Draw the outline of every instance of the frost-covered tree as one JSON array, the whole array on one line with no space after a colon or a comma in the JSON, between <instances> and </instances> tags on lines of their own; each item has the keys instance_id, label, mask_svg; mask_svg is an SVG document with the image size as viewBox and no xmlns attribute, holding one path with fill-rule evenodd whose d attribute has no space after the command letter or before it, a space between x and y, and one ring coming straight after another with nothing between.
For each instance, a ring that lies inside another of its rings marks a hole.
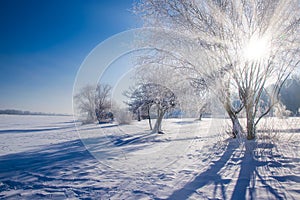
<instances>
[{"instance_id":1,"label":"frost-covered tree","mask_svg":"<svg viewBox=\"0 0 300 200\"><path fill-rule=\"evenodd\" d=\"M113 119L113 114L110 112L109 112L111 108L111 97L110 99L111 93L110 95L112 87L110 85L106 84L98 84L95 90L95 111L97 119L100 122L104 121L102 120Z\"/></svg>"},{"instance_id":2,"label":"frost-covered tree","mask_svg":"<svg viewBox=\"0 0 300 200\"><path fill-rule=\"evenodd\" d=\"M110 94L111 90L111 86L106 84L98 84L97 86L87 85L82 88L79 92L79 93L74 96L74 101L75 105L79 112L79 113L83 119L84 124L85 123L91 123L97 120L100 122L101 120L109 118L113 118L112 113L108 113L111 106Z\"/></svg>"},{"instance_id":3,"label":"frost-covered tree","mask_svg":"<svg viewBox=\"0 0 300 200\"><path fill-rule=\"evenodd\" d=\"M290 116L291 115L291 111L287 110L285 105L284 105L280 102L276 104L273 109L274 109L274 115L279 118L286 118Z\"/></svg>"},{"instance_id":4,"label":"frost-covered tree","mask_svg":"<svg viewBox=\"0 0 300 200\"><path fill-rule=\"evenodd\" d=\"M128 101L124 102L128 105L130 111L135 115L136 115L138 121L141 121L141 119L148 118L150 129L151 130L152 130L152 126L150 112L151 107L153 104L152 98L150 96L151 91L148 91L140 85L141 86L137 86L137 88L131 88L127 91L124 92L123 95L128 98Z\"/></svg>"},{"instance_id":5,"label":"frost-covered tree","mask_svg":"<svg viewBox=\"0 0 300 200\"><path fill-rule=\"evenodd\" d=\"M146 57L150 54L154 54L157 52L154 50L148 50L142 52L135 61L135 81L138 87L147 93L147 95L145 95L147 100L149 99L151 100L149 104L147 101L146 107L142 107L141 111L146 110L150 113L150 107L152 111L154 107L156 110L157 119L152 132L161 132L161 123L165 114L172 108L176 105L178 105L178 98L180 95L181 88L185 80L181 76L181 74L165 65L162 66L155 62L153 63L146 63L145 61ZM147 97L150 94L150 98ZM154 102L153 99L157 99Z\"/></svg>"},{"instance_id":6,"label":"frost-covered tree","mask_svg":"<svg viewBox=\"0 0 300 200\"><path fill-rule=\"evenodd\" d=\"M299 28L300 18L299 0L268 0L264 1L258 0L249 1L239 0L187 0L183 1L179 0L168 1L164 0L141 0L135 5L135 10L144 20L146 27L153 27L160 28L160 31L146 35L144 43L156 49L158 53L151 53L145 62L169 66L175 69L180 69L191 78L195 76L204 80L208 86L219 98L233 123L233 135L242 133L242 128L238 120L237 114L244 108L247 122L247 139L255 139L256 127L261 118L267 114L278 101L278 95L283 84L295 68L299 66L300 39ZM262 102L262 94L268 95L268 102ZM273 84L272 90L267 91L266 86ZM268 106L261 107L262 103ZM239 101L238 105L233 103Z\"/></svg>"},{"instance_id":7,"label":"frost-covered tree","mask_svg":"<svg viewBox=\"0 0 300 200\"><path fill-rule=\"evenodd\" d=\"M156 108L157 114L157 118L156 122L152 131L154 133L162 133L161 127L163 118L166 112L175 107L176 103L176 97L174 93L168 88L161 85L148 83L150 84L145 85L148 91L152 91L151 94L153 100L154 105Z\"/></svg>"},{"instance_id":8,"label":"frost-covered tree","mask_svg":"<svg viewBox=\"0 0 300 200\"><path fill-rule=\"evenodd\" d=\"M162 133L161 127L163 118L166 113L166 112L175 107L176 103L176 97L174 93L168 88L164 86L154 83L146 83L140 85L133 91L131 95L125 95L130 97L128 104L131 108L132 110L137 111L138 109L147 108L147 110L149 117L149 123L153 133ZM152 107L156 108L157 116L156 122L153 129L152 128L150 116L150 108Z\"/></svg>"},{"instance_id":9,"label":"frost-covered tree","mask_svg":"<svg viewBox=\"0 0 300 200\"><path fill-rule=\"evenodd\" d=\"M82 88L81 89L78 94L77 93L74 97L74 102L78 110L80 115L84 118L84 123L90 123L95 121L96 120L95 109L95 93L96 87L91 85L87 85Z\"/></svg>"}]
</instances>

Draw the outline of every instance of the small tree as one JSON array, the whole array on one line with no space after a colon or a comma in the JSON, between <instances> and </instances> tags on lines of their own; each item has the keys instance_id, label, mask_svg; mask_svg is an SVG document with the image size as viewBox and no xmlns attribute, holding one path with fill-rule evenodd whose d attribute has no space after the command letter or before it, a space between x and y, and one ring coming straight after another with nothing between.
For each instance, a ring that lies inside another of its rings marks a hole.
<instances>
[{"instance_id":1,"label":"small tree","mask_svg":"<svg viewBox=\"0 0 300 200\"><path fill-rule=\"evenodd\" d=\"M161 129L162 121L164 116L166 112L172 108L174 108L176 104L176 97L175 95L170 89L160 85L154 84L146 84L148 85L144 85L149 89L147 90L152 91L152 99L153 103L156 107L157 111L157 119L154 127L152 131L154 133L163 133Z\"/></svg>"}]
</instances>

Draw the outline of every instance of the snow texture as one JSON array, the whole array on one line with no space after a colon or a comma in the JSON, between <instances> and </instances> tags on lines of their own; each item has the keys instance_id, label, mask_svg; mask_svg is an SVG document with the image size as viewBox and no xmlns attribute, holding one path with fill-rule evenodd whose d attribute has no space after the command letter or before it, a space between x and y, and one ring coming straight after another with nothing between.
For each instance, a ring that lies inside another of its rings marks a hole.
<instances>
[{"instance_id":1,"label":"snow texture","mask_svg":"<svg viewBox=\"0 0 300 200\"><path fill-rule=\"evenodd\" d=\"M61 116L18 116L0 115L0 199L7 199L296 199L300 198L299 138L300 118L280 119L271 119L274 130L266 134L262 128L258 132L258 139L251 141L246 141L242 139L231 139L225 132L227 120L204 118L202 122L191 119L164 119L163 126L164 134L152 134L148 129L147 121L135 122L131 125L101 124L94 124L78 126L78 133L71 117Z\"/></svg>"}]
</instances>

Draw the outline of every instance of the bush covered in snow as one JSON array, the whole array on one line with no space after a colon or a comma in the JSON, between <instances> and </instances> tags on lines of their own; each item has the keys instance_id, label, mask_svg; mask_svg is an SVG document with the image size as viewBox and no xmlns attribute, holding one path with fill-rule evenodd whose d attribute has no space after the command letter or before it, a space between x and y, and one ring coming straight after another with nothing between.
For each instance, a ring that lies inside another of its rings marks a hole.
<instances>
[{"instance_id":1,"label":"bush covered in snow","mask_svg":"<svg viewBox=\"0 0 300 200\"><path fill-rule=\"evenodd\" d=\"M291 116L292 112L286 109L286 106L281 103L278 103L274 108L274 115L279 118L286 118L290 116Z\"/></svg>"},{"instance_id":2,"label":"bush covered in snow","mask_svg":"<svg viewBox=\"0 0 300 200\"><path fill-rule=\"evenodd\" d=\"M114 111L115 119L118 123L119 124L130 124L132 121L132 116L131 112L126 109L119 109L121 108L117 109Z\"/></svg>"}]
</instances>

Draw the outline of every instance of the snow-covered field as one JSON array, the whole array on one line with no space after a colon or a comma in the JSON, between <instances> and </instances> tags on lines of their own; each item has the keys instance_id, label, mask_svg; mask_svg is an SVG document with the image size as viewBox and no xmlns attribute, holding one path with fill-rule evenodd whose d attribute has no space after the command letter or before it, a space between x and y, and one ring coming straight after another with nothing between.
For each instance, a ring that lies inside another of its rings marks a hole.
<instances>
[{"instance_id":1,"label":"snow-covered field","mask_svg":"<svg viewBox=\"0 0 300 200\"><path fill-rule=\"evenodd\" d=\"M258 139L254 141L246 141L242 139L231 139L226 133L226 120L220 119L205 119L201 121L195 121L191 119L166 119L163 123L164 134L156 135L150 134L147 121L135 122L131 125L99 124L86 125L75 127L72 117L52 116L16 116L0 115L0 198L7 199L132 199L300 199L300 164L299 150L300 118L280 119L271 119L261 123L261 128L272 127L273 131L265 134L262 129L258 131Z\"/></svg>"}]
</instances>

